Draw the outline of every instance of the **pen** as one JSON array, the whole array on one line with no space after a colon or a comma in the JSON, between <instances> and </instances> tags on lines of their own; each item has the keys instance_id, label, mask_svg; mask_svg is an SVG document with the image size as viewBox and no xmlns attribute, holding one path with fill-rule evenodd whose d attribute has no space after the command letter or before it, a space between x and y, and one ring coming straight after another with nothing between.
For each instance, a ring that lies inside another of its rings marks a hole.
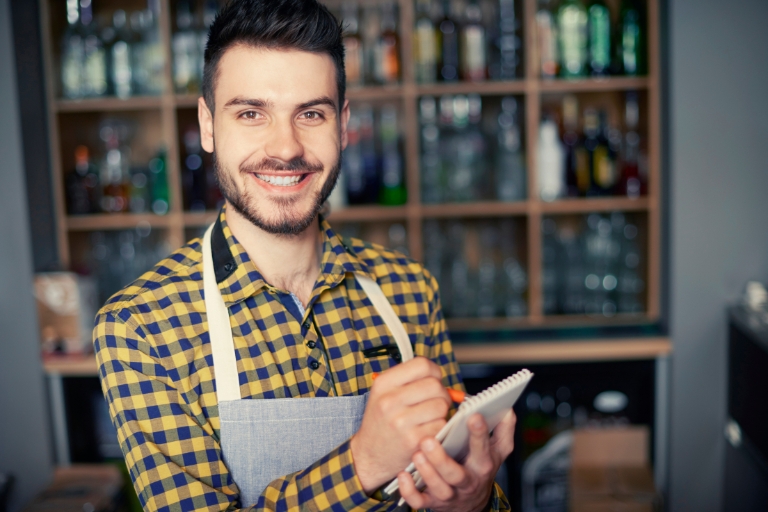
<instances>
[{"instance_id":1,"label":"pen","mask_svg":"<svg viewBox=\"0 0 768 512\"><path fill-rule=\"evenodd\" d=\"M450 388L446 388L447 391L452 401L459 404L463 402L466 397L466 393L461 391ZM380 374L377 372L373 372L372 377L374 381Z\"/></svg>"}]
</instances>

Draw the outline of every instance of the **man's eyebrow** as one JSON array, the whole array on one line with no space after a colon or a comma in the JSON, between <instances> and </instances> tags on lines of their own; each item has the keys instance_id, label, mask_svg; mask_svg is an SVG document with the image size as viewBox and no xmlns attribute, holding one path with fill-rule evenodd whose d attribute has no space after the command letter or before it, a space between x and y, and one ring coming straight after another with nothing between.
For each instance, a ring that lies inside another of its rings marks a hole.
<instances>
[{"instance_id":1,"label":"man's eyebrow","mask_svg":"<svg viewBox=\"0 0 768 512\"><path fill-rule=\"evenodd\" d=\"M273 106L272 102L267 100L258 99L252 98L246 98L239 96L234 98L233 98L226 103L223 108L226 108L232 106L242 106L263 107L269 107Z\"/></svg>"},{"instance_id":2,"label":"man's eyebrow","mask_svg":"<svg viewBox=\"0 0 768 512\"><path fill-rule=\"evenodd\" d=\"M329 106L335 110L337 107L336 102L327 96L323 96L325 97L320 97L301 104L297 106L297 110L301 110L315 106L321 105L325 105Z\"/></svg>"}]
</instances>

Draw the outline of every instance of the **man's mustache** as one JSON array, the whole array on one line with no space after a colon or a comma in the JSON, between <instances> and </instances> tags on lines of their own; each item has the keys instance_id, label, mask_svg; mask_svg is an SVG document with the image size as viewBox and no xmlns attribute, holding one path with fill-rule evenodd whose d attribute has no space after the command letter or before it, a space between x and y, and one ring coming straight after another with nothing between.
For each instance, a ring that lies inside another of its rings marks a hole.
<instances>
[{"instance_id":1,"label":"man's mustache","mask_svg":"<svg viewBox=\"0 0 768 512\"><path fill-rule=\"evenodd\" d=\"M260 171L264 171L317 172L321 172L324 168L322 164L312 164L308 162L302 157L298 157L287 162L265 157L261 162L254 164L247 163L240 166L240 173L255 173Z\"/></svg>"}]
</instances>

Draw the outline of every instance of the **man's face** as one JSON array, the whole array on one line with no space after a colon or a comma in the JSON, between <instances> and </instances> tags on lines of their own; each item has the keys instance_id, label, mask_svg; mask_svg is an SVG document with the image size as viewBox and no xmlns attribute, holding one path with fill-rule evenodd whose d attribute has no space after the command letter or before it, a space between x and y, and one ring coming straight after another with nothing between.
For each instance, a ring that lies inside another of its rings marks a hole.
<instances>
[{"instance_id":1,"label":"man's face","mask_svg":"<svg viewBox=\"0 0 768 512\"><path fill-rule=\"evenodd\" d=\"M214 93L215 115L210 112L201 97L198 108L203 148L210 153L215 151L216 173L222 192L229 204L254 224L270 233L288 235L301 233L311 224L334 185L339 173L341 152L347 144L346 127L349 116L348 102L339 112L335 66L330 56L292 50L273 50L237 45L227 49L219 61Z\"/></svg>"}]
</instances>

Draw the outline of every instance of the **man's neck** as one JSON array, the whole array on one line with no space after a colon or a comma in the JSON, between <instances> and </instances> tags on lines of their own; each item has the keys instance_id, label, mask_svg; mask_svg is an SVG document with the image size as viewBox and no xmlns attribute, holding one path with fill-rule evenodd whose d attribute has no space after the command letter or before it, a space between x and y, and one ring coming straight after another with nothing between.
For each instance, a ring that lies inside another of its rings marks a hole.
<instances>
[{"instance_id":1,"label":"man's neck","mask_svg":"<svg viewBox=\"0 0 768 512\"><path fill-rule=\"evenodd\" d=\"M228 226L266 281L279 289L291 292L296 295L304 306L308 304L312 289L320 271L319 254L319 230L317 217L308 228L298 235L287 236L271 234L256 226L229 205L226 211Z\"/></svg>"}]
</instances>

